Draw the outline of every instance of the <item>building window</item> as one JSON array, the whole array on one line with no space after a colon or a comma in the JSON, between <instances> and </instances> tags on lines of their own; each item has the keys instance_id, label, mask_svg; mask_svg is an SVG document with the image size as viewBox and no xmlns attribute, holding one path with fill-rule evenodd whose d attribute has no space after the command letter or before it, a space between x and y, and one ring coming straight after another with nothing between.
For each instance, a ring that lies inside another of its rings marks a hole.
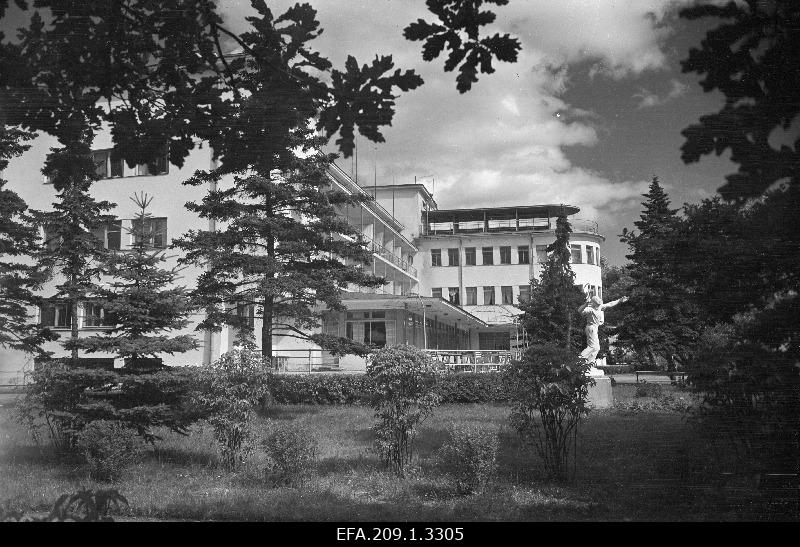
<instances>
[{"instance_id":1,"label":"building window","mask_svg":"<svg viewBox=\"0 0 800 547\"><path fill-rule=\"evenodd\" d=\"M587 264L595 265L594 251L594 247L587 245L586 248Z\"/></svg>"},{"instance_id":2,"label":"building window","mask_svg":"<svg viewBox=\"0 0 800 547\"><path fill-rule=\"evenodd\" d=\"M518 264L530 264L529 250L529 246L518 246Z\"/></svg>"},{"instance_id":3,"label":"building window","mask_svg":"<svg viewBox=\"0 0 800 547\"><path fill-rule=\"evenodd\" d=\"M581 245L571 245L571 262L577 264L583 263L582 262Z\"/></svg>"},{"instance_id":4,"label":"building window","mask_svg":"<svg viewBox=\"0 0 800 547\"><path fill-rule=\"evenodd\" d=\"M465 287L466 295L466 305L470 306L477 305L477 287Z\"/></svg>"},{"instance_id":5,"label":"building window","mask_svg":"<svg viewBox=\"0 0 800 547\"><path fill-rule=\"evenodd\" d=\"M121 246L121 220L110 219L100 226L91 231L92 234L104 248L112 250L120 250Z\"/></svg>"},{"instance_id":6,"label":"building window","mask_svg":"<svg viewBox=\"0 0 800 547\"><path fill-rule=\"evenodd\" d=\"M109 151L104 150L102 151L96 151L92 152L92 158L94 163L96 167L96 174L101 178L108 178L108 165Z\"/></svg>"},{"instance_id":7,"label":"building window","mask_svg":"<svg viewBox=\"0 0 800 547\"><path fill-rule=\"evenodd\" d=\"M511 246L502 246L499 248L500 254L500 264L511 264Z\"/></svg>"},{"instance_id":8,"label":"building window","mask_svg":"<svg viewBox=\"0 0 800 547\"><path fill-rule=\"evenodd\" d=\"M132 222L132 229L134 233L144 231L145 235L145 245L157 248L166 248L167 244L167 218L147 218L142 231L141 219L134 219ZM139 244L139 239L137 236L135 243Z\"/></svg>"},{"instance_id":9,"label":"building window","mask_svg":"<svg viewBox=\"0 0 800 547\"><path fill-rule=\"evenodd\" d=\"M242 321L241 325L245 326L251 330L255 329L254 328L255 312L255 306L251 304L250 305L242 303L238 303L236 307L236 314L238 318Z\"/></svg>"},{"instance_id":10,"label":"building window","mask_svg":"<svg viewBox=\"0 0 800 547\"><path fill-rule=\"evenodd\" d=\"M72 320L71 307L68 303L60 302L45 303L40 309L41 317L41 325L45 327L64 328L70 328Z\"/></svg>"},{"instance_id":11,"label":"building window","mask_svg":"<svg viewBox=\"0 0 800 547\"><path fill-rule=\"evenodd\" d=\"M476 266L476 247L466 247L465 250L465 265L470 266Z\"/></svg>"},{"instance_id":12,"label":"building window","mask_svg":"<svg viewBox=\"0 0 800 547\"><path fill-rule=\"evenodd\" d=\"M513 304L513 288L510 286L501 286L501 300L503 305L509 305Z\"/></svg>"},{"instance_id":13,"label":"building window","mask_svg":"<svg viewBox=\"0 0 800 547\"><path fill-rule=\"evenodd\" d=\"M83 319L83 327L108 327L113 326L117 323L112 320L110 314L107 313L100 304L88 303L83 305L84 316Z\"/></svg>"},{"instance_id":14,"label":"building window","mask_svg":"<svg viewBox=\"0 0 800 547\"><path fill-rule=\"evenodd\" d=\"M92 151L92 158L96 166L96 174L102 178L115 178L124 176L124 161L117 152L116 149L107 149ZM159 155L153 162L152 169L146 164L140 164L136 166L135 170L129 171L128 176L162 175L168 173L168 155L165 151L164 155Z\"/></svg>"},{"instance_id":15,"label":"building window","mask_svg":"<svg viewBox=\"0 0 800 547\"><path fill-rule=\"evenodd\" d=\"M436 298L442 298L442 288L432 288L432 296Z\"/></svg>"},{"instance_id":16,"label":"building window","mask_svg":"<svg viewBox=\"0 0 800 547\"><path fill-rule=\"evenodd\" d=\"M55 227L45 226L43 230L44 232L44 244L47 251L50 252L56 251L60 246L62 241L62 237L57 234Z\"/></svg>"},{"instance_id":17,"label":"building window","mask_svg":"<svg viewBox=\"0 0 800 547\"><path fill-rule=\"evenodd\" d=\"M441 254L441 249L432 249L431 252L431 265L434 266L440 266L442 265Z\"/></svg>"},{"instance_id":18,"label":"building window","mask_svg":"<svg viewBox=\"0 0 800 547\"><path fill-rule=\"evenodd\" d=\"M448 251L448 266L459 266L459 248L449 248Z\"/></svg>"},{"instance_id":19,"label":"building window","mask_svg":"<svg viewBox=\"0 0 800 547\"><path fill-rule=\"evenodd\" d=\"M518 302L522 303L523 302L528 302L530 299L530 285L519 286L519 293Z\"/></svg>"},{"instance_id":20,"label":"building window","mask_svg":"<svg viewBox=\"0 0 800 547\"><path fill-rule=\"evenodd\" d=\"M484 305L495 305L495 290L494 286L483 286L483 293Z\"/></svg>"},{"instance_id":21,"label":"building window","mask_svg":"<svg viewBox=\"0 0 800 547\"><path fill-rule=\"evenodd\" d=\"M382 347L386 345L386 329L385 312L366 312L357 314L363 318L351 322L350 318L355 316L355 314L347 313L348 320L346 323L346 337L351 340Z\"/></svg>"},{"instance_id":22,"label":"building window","mask_svg":"<svg viewBox=\"0 0 800 547\"><path fill-rule=\"evenodd\" d=\"M448 287L448 298L450 302L456 305L460 305L459 291L459 287Z\"/></svg>"},{"instance_id":23,"label":"building window","mask_svg":"<svg viewBox=\"0 0 800 547\"><path fill-rule=\"evenodd\" d=\"M482 253L483 265L494 265L493 256L493 247L482 247Z\"/></svg>"},{"instance_id":24,"label":"building window","mask_svg":"<svg viewBox=\"0 0 800 547\"><path fill-rule=\"evenodd\" d=\"M543 264L547 262L547 245L536 245L535 249L536 251L536 258L538 263Z\"/></svg>"}]
</instances>

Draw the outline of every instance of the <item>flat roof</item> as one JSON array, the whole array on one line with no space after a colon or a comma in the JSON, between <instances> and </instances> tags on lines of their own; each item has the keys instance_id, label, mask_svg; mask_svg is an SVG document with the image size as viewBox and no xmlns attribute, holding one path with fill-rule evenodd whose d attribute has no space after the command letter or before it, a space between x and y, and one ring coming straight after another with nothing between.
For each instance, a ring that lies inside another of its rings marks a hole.
<instances>
[{"instance_id":1,"label":"flat roof","mask_svg":"<svg viewBox=\"0 0 800 547\"><path fill-rule=\"evenodd\" d=\"M342 293L341 297L348 310L367 309L401 309L408 308L412 310L421 312L423 306L428 310L426 313L442 314L448 318L437 317L445 322L455 322L462 319L469 325L476 327L488 327L489 325L479 318L445 299L437 297L427 297L412 295L396 295L372 293Z\"/></svg>"},{"instance_id":2,"label":"flat roof","mask_svg":"<svg viewBox=\"0 0 800 547\"><path fill-rule=\"evenodd\" d=\"M580 212L580 207L563 204L541 204L537 205L502 207L480 208L446 209L433 210L429 212L428 222L442 222L451 221L454 217L460 220L483 220L484 214L493 219L512 219L518 216L523 217L557 217L563 213L569 216Z\"/></svg>"}]
</instances>

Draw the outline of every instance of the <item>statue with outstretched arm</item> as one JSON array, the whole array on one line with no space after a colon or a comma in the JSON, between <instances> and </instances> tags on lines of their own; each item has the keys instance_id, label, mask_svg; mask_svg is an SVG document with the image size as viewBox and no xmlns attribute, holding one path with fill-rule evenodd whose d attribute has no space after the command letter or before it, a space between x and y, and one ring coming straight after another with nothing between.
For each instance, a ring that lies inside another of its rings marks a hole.
<instances>
[{"instance_id":1,"label":"statue with outstretched arm","mask_svg":"<svg viewBox=\"0 0 800 547\"><path fill-rule=\"evenodd\" d=\"M584 292L586 293L587 299L585 303L579 307L578 311L583 315L586 321L585 331L587 342L587 347L580 353L580 357L593 364L600 349L598 332L599 326L604 323L604 311L628 300L627 295L621 298L604 304L598 296L590 296L588 286L584 286Z\"/></svg>"}]
</instances>

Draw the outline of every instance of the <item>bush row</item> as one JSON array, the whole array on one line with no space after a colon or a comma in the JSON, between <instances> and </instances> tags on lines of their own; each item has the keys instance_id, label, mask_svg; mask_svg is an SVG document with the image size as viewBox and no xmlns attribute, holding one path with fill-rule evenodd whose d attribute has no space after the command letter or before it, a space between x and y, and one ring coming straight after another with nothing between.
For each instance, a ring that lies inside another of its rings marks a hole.
<instances>
[{"instance_id":1,"label":"bush row","mask_svg":"<svg viewBox=\"0 0 800 547\"><path fill-rule=\"evenodd\" d=\"M293 375L277 374L272 376L270 388L270 402L276 404L354 405L365 405L369 403L371 388L370 378L364 374L327 374L321 373L312 375L302 374ZM503 375L494 373L464 373L438 374L436 390L443 404L472 403L499 403L509 401L509 396L503 382Z\"/></svg>"}]
</instances>

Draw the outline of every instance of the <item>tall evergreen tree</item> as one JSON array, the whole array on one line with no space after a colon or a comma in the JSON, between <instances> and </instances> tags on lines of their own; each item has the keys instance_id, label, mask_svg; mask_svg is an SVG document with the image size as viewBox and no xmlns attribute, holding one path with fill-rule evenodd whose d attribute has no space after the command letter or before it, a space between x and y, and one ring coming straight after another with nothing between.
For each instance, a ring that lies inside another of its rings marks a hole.
<instances>
[{"instance_id":1,"label":"tall evergreen tree","mask_svg":"<svg viewBox=\"0 0 800 547\"><path fill-rule=\"evenodd\" d=\"M530 299L519 306L524 313L521 321L532 344L537 345L553 344L579 352L583 345L583 339L580 335L581 317L577 310L586 298L580 287L575 285L575 276L570 264L571 257L569 239L572 232L571 226L566 216L558 216L556 227L556 241L547 247L548 257L540 278L531 280Z\"/></svg>"},{"instance_id":2,"label":"tall evergreen tree","mask_svg":"<svg viewBox=\"0 0 800 547\"><path fill-rule=\"evenodd\" d=\"M89 353L96 352L112 353L134 362L142 357L155 357L160 354L172 354L184 352L197 347L197 342L192 335L169 336L169 331L184 328L188 323L188 317L192 310L186 288L174 286L179 276L178 268L164 268L163 264L167 259L165 250L154 247L154 226L148 208L153 199L142 193L131 198L139 209L129 232L133 242L129 251L108 253L102 265L103 274L111 278L107 285L100 285L89 302L101 306L107 315L107 321L111 328L101 335L81 338L78 345Z\"/></svg>"},{"instance_id":3,"label":"tall evergreen tree","mask_svg":"<svg viewBox=\"0 0 800 547\"><path fill-rule=\"evenodd\" d=\"M628 271L633 283L628 304L615 330L619 344L630 347L652 367L658 366L659 358L663 359L671 370L679 363L684 363L697 339L697 312L689 288L681 282L672 266L676 259L677 235L682 221L677 215L677 209L670 208L670 201L656 177L652 178L648 193L644 194L643 211L639 220L634 223L639 232L624 230L620 240L629 246L630 252L626 257L631 261Z\"/></svg>"},{"instance_id":4,"label":"tall evergreen tree","mask_svg":"<svg viewBox=\"0 0 800 547\"><path fill-rule=\"evenodd\" d=\"M339 292L350 285L377 286L382 281L360 267L372 260L363 238L341 215L341 207L359 204L363 198L331 189L327 171L332 157L319 153L304 157L282 158L280 172L243 174L235 176L232 187L210 191L201 203L188 203L189 209L220 222L220 229L191 231L174 244L187 252L183 261L203 264L205 269L194 292L198 304L207 310L207 316L200 326L214 331L226 324L235 327L244 341L251 336L249 315L241 313L243 307L253 307L254 315L262 319L260 338L263 356L271 357L273 336L280 335L310 339L337 352L363 352L367 349L350 342L322 334L308 335L307 331L319 326L323 309L344 311ZM219 172L197 175L186 184L198 185L219 179Z\"/></svg>"},{"instance_id":5,"label":"tall evergreen tree","mask_svg":"<svg viewBox=\"0 0 800 547\"><path fill-rule=\"evenodd\" d=\"M108 252L92 232L105 225L107 213L113 206L111 202L94 200L90 192L91 184L98 179L90 147L92 135L90 130L85 130L76 140L67 141L63 147L51 149L42 171L51 181L58 194L51 211L35 211L34 216L39 224L43 226L46 234L44 244L38 253L37 268L55 276L58 282L54 293L45 296L66 303L69 313L70 337L61 344L70 352L72 360L77 359L80 346L78 331L81 304L90 301L101 273L100 266Z\"/></svg>"},{"instance_id":6,"label":"tall evergreen tree","mask_svg":"<svg viewBox=\"0 0 800 547\"><path fill-rule=\"evenodd\" d=\"M34 292L46 279L42 272L31 263L19 262L20 258L34 254L37 248L39 233L23 199L13 191L5 188L7 181L0 177L0 345L33 353L42 353L41 344L53 336L47 331L38 331L29 313L29 306L37 302ZM33 138L32 134L16 129L0 126L0 175L7 166L10 159L19 155L30 147L24 142Z\"/></svg>"}]
</instances>

